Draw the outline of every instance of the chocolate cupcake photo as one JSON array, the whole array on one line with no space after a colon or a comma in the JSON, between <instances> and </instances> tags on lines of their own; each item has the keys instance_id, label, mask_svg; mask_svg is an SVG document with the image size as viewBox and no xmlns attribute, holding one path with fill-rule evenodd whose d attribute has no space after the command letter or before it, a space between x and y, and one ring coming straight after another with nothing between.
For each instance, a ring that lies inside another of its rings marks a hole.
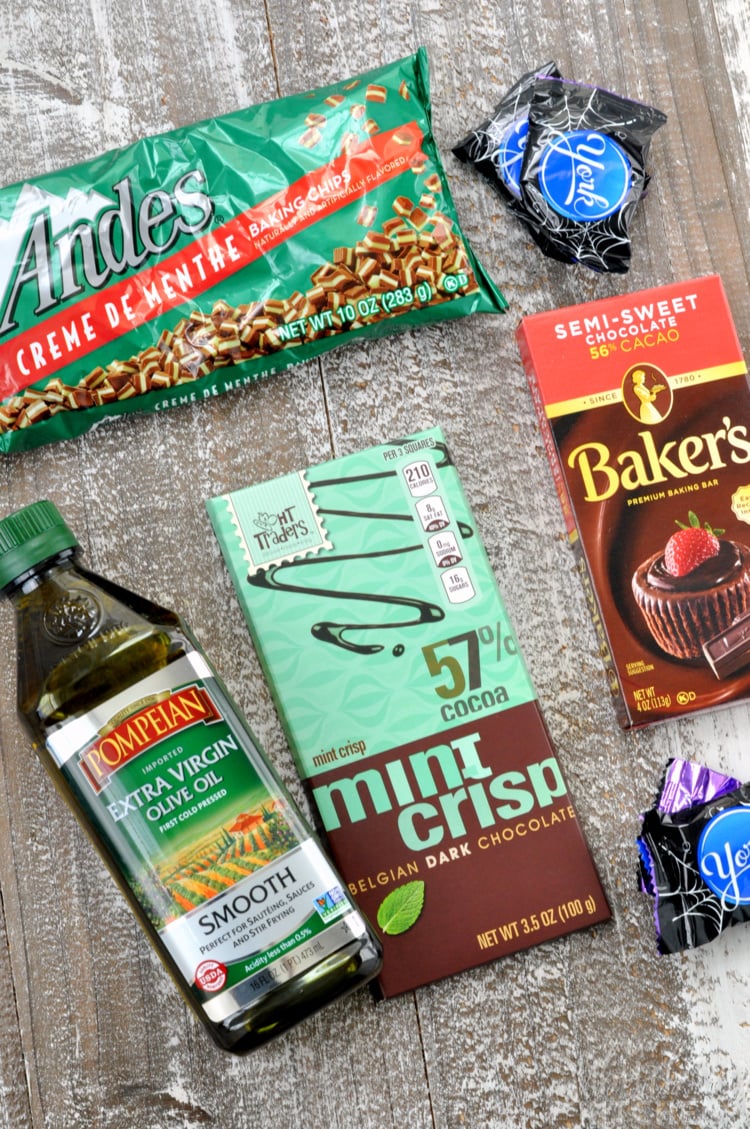
<instances>
[{"instance_id":1,"label":"chocolate cupcake photo","mask_svg":"<svg viewBox=\"0 0 750 1129\"><path fill-rule=\"evenodd\" d=\"M641 563L632 577L632 589L637 603L654 640L666 654L686 662L704 661L704 644L724 632L740 617L750 611L750 547L742 543L722 538L723 530L701 522L694 512L690 511L687 524L676 522L678 528L667 540L666 545Z\"/></svg>"}]
</instances>

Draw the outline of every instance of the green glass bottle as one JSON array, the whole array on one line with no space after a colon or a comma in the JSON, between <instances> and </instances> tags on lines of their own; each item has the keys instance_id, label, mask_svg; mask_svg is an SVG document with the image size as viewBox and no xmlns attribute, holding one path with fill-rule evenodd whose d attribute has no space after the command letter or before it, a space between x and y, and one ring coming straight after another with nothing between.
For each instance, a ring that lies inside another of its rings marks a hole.
<instances>
[{"instance_id":1,"label":"green glass bottle","mask_svg":"<svg viewBox=\"0 0 750 1129\"><path fill-rule=\"evenodd\" d=\"M37 750L81 824L87 830L163 961L218 1045L237 1054L247 1052L377 975L382 961L379 943L360 913L195 639L179 616L88 571L80 564L77 540L52 502L39 501L0 520L0 588L15 607L18 663L18 705Z\"/></svg>"}]
</instances>

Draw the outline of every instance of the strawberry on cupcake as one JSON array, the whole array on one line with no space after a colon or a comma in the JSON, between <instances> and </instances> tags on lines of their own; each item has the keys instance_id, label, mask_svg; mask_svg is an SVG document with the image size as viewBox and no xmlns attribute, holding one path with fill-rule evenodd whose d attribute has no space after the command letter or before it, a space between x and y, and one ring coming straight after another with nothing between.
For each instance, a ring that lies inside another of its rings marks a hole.
<instances>
[{"instance_id":1,"label":"strawberry on cupcake","mask_svg":"<svg viewBox=\"0 0 750 1129\"><path fill-rule=\"evenodd\" d=\"M677 521L678 529L670 536L665 547L651 556L638 567L632 579L633 593L653 638L663 651L681 660L699 660L703 658L702 643L726 630L735 618L750 610L750 547L721 537L724 531L702 522L692 510L687 524Z\"/></svg>"}]
</instances>

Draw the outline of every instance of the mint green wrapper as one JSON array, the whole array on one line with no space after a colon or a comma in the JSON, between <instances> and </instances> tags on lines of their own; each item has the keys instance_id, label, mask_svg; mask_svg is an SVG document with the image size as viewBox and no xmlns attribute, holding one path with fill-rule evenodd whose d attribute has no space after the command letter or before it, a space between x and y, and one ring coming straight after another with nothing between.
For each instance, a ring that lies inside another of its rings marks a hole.
<instances>
[{"instance_id":1,"label":"mint green wrapper","mask_svg":"<svg viewBox=\"0 0 750 1129\"><path fill-rule=\"evenodd\" d=\"M422 48L416 54L354 78L142 140L91 161L0 190L0 450L15 451L78 435L107 417L137 410L158 410L206 399L317 356L340 344L442 319L504 311L507 302L477 261L463 236L431 128L427 56Z\"/></svg>"}]
</instances>

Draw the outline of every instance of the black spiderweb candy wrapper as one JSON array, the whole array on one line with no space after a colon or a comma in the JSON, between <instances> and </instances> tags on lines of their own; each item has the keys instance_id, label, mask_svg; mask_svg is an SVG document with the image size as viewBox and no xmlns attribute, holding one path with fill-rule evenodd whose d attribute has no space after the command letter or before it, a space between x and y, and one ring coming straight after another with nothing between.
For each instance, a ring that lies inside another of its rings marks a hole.
<instances>
[{"instance_id":1,"label":"black spiderweb candy wrapper","mask_svg":"<svg viewBox=\"0 0 750 1129\"><path fill-rule=\"evenodd\" d=\"M541 77L561 77L554 61L535 70L524 74L498 103L491 117L469 133L452 151L461 160L472 165L495 187L510 210L522 213L520 180L527 139L529 110L537 79Z\"/></svg>"},{"instance_id":2,"label":"black spiderweb candy wrapper","mask_svg":"<svg viewBox=\"0 0 750 1129\"><path fill-rule=\"evenodd\" d=\"M641 882L646 892L653 895L654 917L659 953L672 953L694 948L714 940L729 926L750 921L750 783L723 790L738 783L733 779L712 773L712 779L706 778L708 800L671 811L657 805L644 814L639 839Z\"/></svg>"},{"instance_id":3,"label":"black spiderweb candy wrapper","mask_svg":"<svg viewBox=\"0 0 750 1129\"><path fill-rule=\"evenodd\" d=\"M659 815L682 811L699 804L704 804L741 786L741 781L699 764L679 758L673 758L668 762L660 783L654 806ZM643 892L654 895L651 858L648 845L638 838L637 842L640 854L639 867L639 885Z\"/></svg>"},{"instance_id":4,"label":"black spiderweb candy wrapper","mask_svg":"<svg viewBox=\"0 0 750 1129\"><path fill-rule=\"evenodd\" d=\"M647 160L652 136L667 120L662 111L599 88L562 79L546 78L535 81L529 113L528 137L521 177L522 202L525 220L536 241L546 254L569 263L581 263L600 272L626 273L630 265L631 251L629 228L633 213L648 184Z\"/></svg>"}]
</instances>

